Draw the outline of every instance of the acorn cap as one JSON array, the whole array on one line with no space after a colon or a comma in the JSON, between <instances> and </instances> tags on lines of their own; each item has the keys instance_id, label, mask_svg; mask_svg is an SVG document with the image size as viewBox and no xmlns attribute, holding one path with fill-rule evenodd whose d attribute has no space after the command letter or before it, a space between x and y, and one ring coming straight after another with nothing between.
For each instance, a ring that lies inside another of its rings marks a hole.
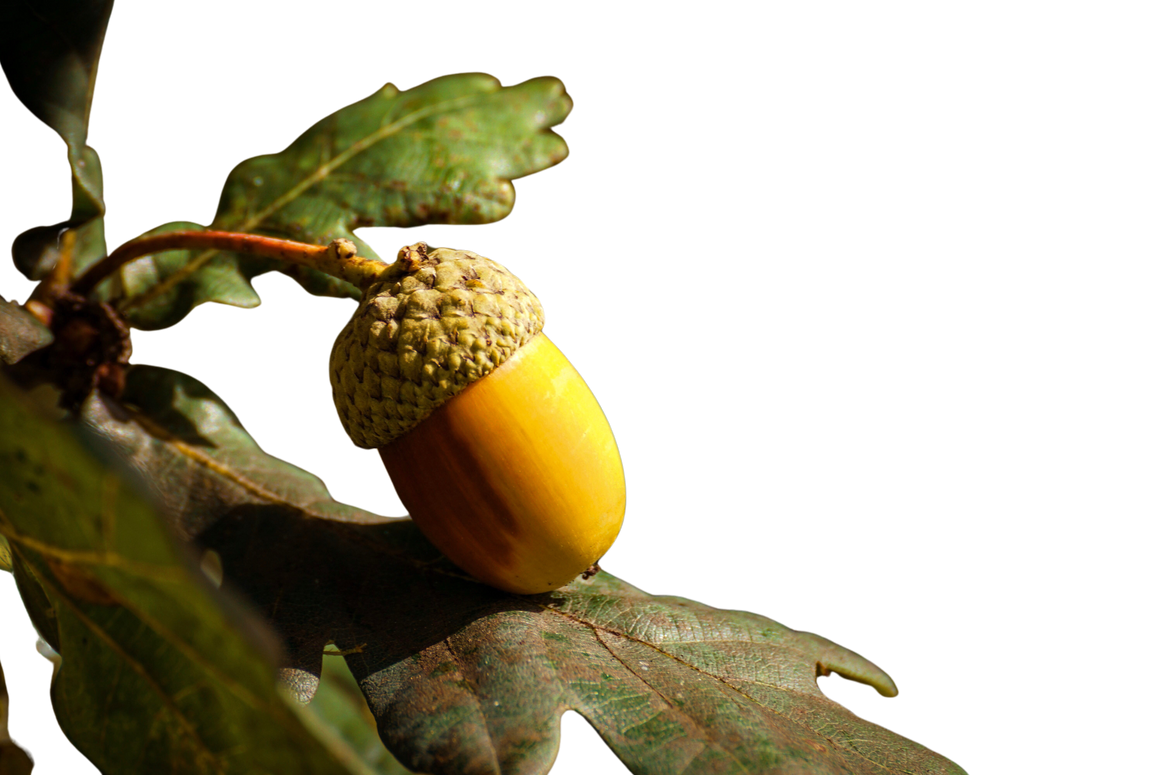
<instances>
[{"instance_id":1,"label":"acorn cap","mask_svg":"<svg viewBox=\"0 0 1162 775\"><path fill-rule=\"evenodd\" d=\"M337 338L331 354L330 367L333 397L343 426L357 447L380 448L413 428L438 407L506 361L543 328L543 310L539 301L519 279L498 263L474 253L418 243L401 249L397 258L365 292L357 310Z\"/></svg>"}]
</instances>

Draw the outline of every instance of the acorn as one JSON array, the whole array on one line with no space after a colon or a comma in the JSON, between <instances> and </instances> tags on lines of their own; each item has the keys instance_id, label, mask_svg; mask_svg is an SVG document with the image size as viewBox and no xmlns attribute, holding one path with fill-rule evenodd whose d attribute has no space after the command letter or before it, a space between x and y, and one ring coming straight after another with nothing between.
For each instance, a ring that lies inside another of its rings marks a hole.
<instances>
[{"instance_id":1,"label":"acorn","mask_svg":"<svg viewBox=\"0 0 1162 775\"><path fill-rule=\"evenodd\" d=\"M540 302L519 279L498 263L473 252L417 244L402 248L394 262L366 287L358 308L335 342L330 363L333 397L343 426L356 446L378 450L402 503L425 536L453 562L476 578L502 590L523 594L547 592L569 583L604 555L620 531L626 506L622 462L610 426L591 391L571 364L542 331L544 315Z\"/></svg>"}]
</instances>

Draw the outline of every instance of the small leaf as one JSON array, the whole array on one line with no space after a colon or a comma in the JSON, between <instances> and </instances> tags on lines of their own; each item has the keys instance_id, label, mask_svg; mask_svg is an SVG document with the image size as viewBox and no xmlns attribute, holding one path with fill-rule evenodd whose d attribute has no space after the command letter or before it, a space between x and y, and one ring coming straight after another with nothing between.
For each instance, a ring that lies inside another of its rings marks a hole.
<instances>
[{"instance_id":1,"label":"small leaf","mask_svg":"<svg viewBox=\"0 0 1162 775\"><path fill-rule=\"evenodd\" d=\"M168 327L180 321L194 306L209 301L245 308L256 307L261 302L249 279L260 272L248 272L263 260L234 254L216 254L213 259L202 264L199 273L176 284L167 283L169 278L183 273L185 268L203 251L193 250L175 250L144 256L121 267L111 280L98 286L106 297L111 295L122 298L144 298L147 293L151 300L127 311L130 324L146 330ZM141 236L152 236L172 231L205 229L200 225L184 222L174 222L154 229ZM166 288L162 293L149 293L154 288ZM115 281L116 289L110 287Z\"/></svg>"},{"instance_id":2,"label":"small leaf","mask_svg":"<svg viewBox=\"0 0 1162 775\"><path fill-rule=\"evenodd\" d=\"M237 607L210 586L172 542L155 512L140 498L119 471L99 462L103 442L59 422L44 418L28 396L0 381L0 529L12 548L18 583L38 629L46 618L53 624L41 632L63 659L52 684L54 710L69 739L104 772L249 773L351 772L309 730L278 689L269 644Z\"/></svg>"},{"instance_id":3,"label":"small leaf","mask_svg":"<svg viewBox=\"0 0 1162 775\"><path fill-rule=\"evenodd\" d=\"M552 166L565 158L567 147L549 128L564 120L572 106L559 80L545 77L504 89L495 78L480 73L442 77L402 93L391 85L319 122L279 154L252 158L234 168L227 181L213 226L219 228L245 226L288 236L297 235L323 243L338 237L349 237L356 226L414 226L427 223L487 223L506 217L515 201L511 180Z\"/></svg>"},{"instance_id":4,"label":"small leaf","mask_svg":"<svg viewBox=\"0 0 1162 775\"><path fill-rule=\"evenodd\" d=\"M13 242L12 252L15 265L29 280L39 281L48 278L61 262L69 262L67 276L71 278L81 274L83 270L103 257L106 251L104 236L103 218L85 219L70 219L48 226L33 227L18 235Z\"/></svg>"},{"instance_id":5,"label":"small leaf","mask_svg":"<svg viewBox=\"0 0 1162 775\"><path fill-rule=\"evenodd\" d=\"M100 163L95 152L85 144L97 65L113 0L43 0L37 3L15 2L0 4L0 62L15 93L30 111L56 131L66 142L73 183L73 210L68 220L53 226L33 228L18 237L12 249L18 268L29 278L37 281L49 275L63 254L71 260L70 276L104 255L103 227L99 221L104 212ZM81 232L65 239L65 233Z\"/></svg>"},{"instance_id":6,"label":"small leaf","mask_svg":"<svg viewBox=\"0 0 1162 775\"><path fill-rule=\"evenodd\" d=\"M263 234L322 245L341 237L355 242L361 256L372 258L375 254L353 234L356 228L374 226L406 227L432 223L476 224L500 220L512 210L515 196L512 181L552 166L565 158L568 147L550 128L565 120L572 103L558 79L540 78L503 88L495 78L478 73L442 77L402 93L391 85L315 124L281 153L253 158L239 164L227 179L211 229ZM354 287L313 270L280 267L274 263L211 250L182 255L180 269L159 274L152 287L136 287L120 306L134 327L159 329L179 320L196 304L209 300L233 303L227 294L216 294L223 272L234 272L243 284L260 273L278 269L291 275L310 292L318 295L360 297Z\"/></svg>"}]
</instances>

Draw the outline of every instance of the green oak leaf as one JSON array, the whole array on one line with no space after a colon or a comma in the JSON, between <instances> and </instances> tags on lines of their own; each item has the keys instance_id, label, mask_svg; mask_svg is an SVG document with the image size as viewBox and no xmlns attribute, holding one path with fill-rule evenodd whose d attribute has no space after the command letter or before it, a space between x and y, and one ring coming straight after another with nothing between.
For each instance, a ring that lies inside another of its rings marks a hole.
<instances>
[{"instance_id":1,"label":"green oak leaf","mask_svg":"<svg viewBox=\"0 0 1162 775\"><path fill-rule=\"evenodd\" d=\"M376 225L414 226L426 223L486 223L501 219L511 211L515 196L511 180L552 166L565 158L567 147L549 128L563 121L572 107L562 83L554 78L538 78L504 89L494 77L483 74L463 74L438 78L401 94L392 84L316 124L280 154L252 158L236 167L228 178L213 225L218 228L245 225L282 234L316 237L323 241L350 236L354 227Z\"/></svg>"},{"instance_id":2,"label":"green oak leaf","mask_svg":"<svg viewBox=\"0 0 1162 775\"><path fill-rule=\"evenodd\" d=\"M107 444L78 425L55 420L6 380L0 381L0 515L0 528L12 550L18 584L40 633L62 657L52 683L53 707L69 739L104 773L353 773L310 727L278 685L273 657L278 645L188 561L188 547L175 543L154 509L134 489L128 467L107 449Z\"/></svg>"},{"instance_id":3,"label":"green oak leaf","mask_svg":"<svg viewBox=\"0 0 1162 775\"><path fill-rule=\"evenodd\" d=\"M353 234L359 227L407 227L433 223L476 224L500 220L512 210L515 196L512 181L555 165L567 156L566 143L550 129L566 119L572 104L559 79L537 78L508 88L484 73L445 76L403 92L390 85L316 123L281 153L244 160L228 176L211 229L255 233L322 245L340 237L354 241L362 257L374 258L374 253ZM273 262L217 251L182 252L177 260L148 255L137 261L160 266L137 276L154 275L153 285L134 284L133 293L123 292L119 307L133 326L145 329L163 328L179 321L199 302L216 301L250 307L258 297L237 292L256 275L276 269L290 274L312 294L360 298L355 287L311 269L285 268Z\"/></svg>"},{"instance_id":4,"label":"green oak leaf","mask_svg":"<svg viewBox=\"0 0 1162 775\"><path fill-rule=\"evenodd\" d=\"M12 250L17 267L29 278L37 281L49 275L64 256L71 262L69 275L74 275L105 254L101 166L95 151L86 145L89 114L100 53L113 0L19 0L0 4L0 62L15 94L34 114L57 132L66 143L72 178L73 206L69 219L57 225L33 228L17 237Z\"/></svg>"}]
</instances>

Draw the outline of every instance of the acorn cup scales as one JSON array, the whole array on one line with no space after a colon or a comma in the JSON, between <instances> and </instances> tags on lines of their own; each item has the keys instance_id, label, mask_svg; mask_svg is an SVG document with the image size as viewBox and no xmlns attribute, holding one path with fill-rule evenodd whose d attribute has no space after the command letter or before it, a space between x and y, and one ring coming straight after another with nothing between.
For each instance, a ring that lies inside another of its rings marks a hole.
<instances>
[{"instance_id":1,"label":"acorn cup scales","mask_svg":"<svg viewBox=\"0 0 1162 775\"><path fill-rule=\"evenodd\" d=\"M450 559L473 576L500 589L525 594L545 592L568 583L602 557L619 533L625 510L624 473L614 437L599 404L574 368L542 331L543 309L533 293L504 267L476 253L418 244L401 249L396 261L368 286L357 310L334 344L330 370L334 398L342 424L357 446L378 449L399 496L419 528Z\"/></svg>"}]
</instances>

